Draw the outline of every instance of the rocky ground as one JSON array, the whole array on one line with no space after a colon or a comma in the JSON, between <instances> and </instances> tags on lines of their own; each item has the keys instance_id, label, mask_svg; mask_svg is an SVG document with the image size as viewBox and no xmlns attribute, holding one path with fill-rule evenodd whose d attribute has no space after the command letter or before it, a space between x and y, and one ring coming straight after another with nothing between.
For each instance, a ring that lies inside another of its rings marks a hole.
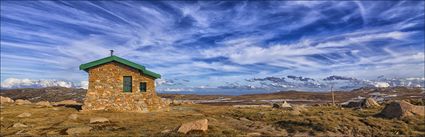
<instances>
[{"instance_id":1,"label":"rocky ground","mask_svg":"<svg viewBox=\"0 0 425 137\"><path fill-rule=\"evenodd\" d=\"M368 108L346 108L327 106L315 106L293 105L290 107L281 108L263 107L247 107L217 106L201 104L195 104L173 105L170 111L166 112L139 113L121 112L104 112L100 111L82 112L73 107L69 107L70 104L78 102L65 101L54 103L36 103L23 100L16 100L12 103L6 99L2 98L1 111L0 136L17 136L64 135L93 136L121 136L125 135L134 136L185 136L189 135L198 136L234 136L238 135L247 136L292 136L296 135L305 136L340 136L344 135L365 136L391 136L400 135L425 136L425 117L410 112L411 105L407 102L401 106L407 105L406 114L401 115L397 115L393 118L384 117L380 112L385 104ZM398 112L397 106L390 108L390 112Z\"/></svg>"},{"instance_id":2,"label":"rocky ground","mask_svg":"<svg viewBox=\"0 0 425 137\"><path fill-rule=\"evenodd\" d=\"M160 97L171 99L171 106L169 111L147 113L94 111L86 112L80 111L85 91L84 89L74 89L54 87L39 89L25 89L5 90L0 93L1 97L0 116L0 136L37 136L52 135L95 136L188 136L282 136L341 136L345 135L356 136L395 136L399 135L418 136L425 136L425 108L424 91L420 89L412 89L400 87L394 88L365 88L354 90L350 92L336 92L336 98L337 106L329 106L330 98L330 93L301 92L295 91L266 94L256 94L236 96L214 95L205 96L195 95L161 94ZM364 99L360 102L343 105L339 103L361 96L365 97L372 97L375 93L391 95L383 101L376 102L370 98ZM290 103L280 103L284 100ZM200 103L194 105L190 102Z\"/></svg>"}]
</instances>

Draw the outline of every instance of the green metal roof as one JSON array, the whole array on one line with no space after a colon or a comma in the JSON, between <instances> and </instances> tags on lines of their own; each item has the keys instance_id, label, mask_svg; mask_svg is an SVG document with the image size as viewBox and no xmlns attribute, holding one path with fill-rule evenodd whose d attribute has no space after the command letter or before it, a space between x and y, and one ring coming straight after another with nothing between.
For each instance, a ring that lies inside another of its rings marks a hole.
<instances>
[{"instance_id":1,"label":"green metal roof","mask_svg":"<svg viewBox=\"0 0 425 137\"><path fill-rule=\"evenodd\" d=\"M88 70L88 69L102 64L108 63L114 61L128 66L136 69L140 71L144 74L148 75L155 78L160 78L161 76L161 75L148 70L143 66L133 62L127 60L113 55L113 56L108 57L93 61L85 64L81 64L79 68L81 70L89 71Z\"/></svg>"}]
</instances>

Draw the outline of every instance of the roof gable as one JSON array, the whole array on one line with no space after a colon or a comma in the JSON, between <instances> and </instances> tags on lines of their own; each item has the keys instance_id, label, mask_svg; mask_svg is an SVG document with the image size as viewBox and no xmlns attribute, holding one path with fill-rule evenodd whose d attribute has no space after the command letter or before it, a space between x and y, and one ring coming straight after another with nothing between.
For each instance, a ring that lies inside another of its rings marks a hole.
<instances>
[{"instance_id":1,"label":"roof gable","mask_svg":"<svg viewBox=\"0 0 425 137\"><path fill-rule=\"evenodd\" d=\"M88 63L82 64L79 67L80 71L81 70L89 71L87 70L93 67L107 63L112 62L114 61L128 66L136 69L142 72L142 73L155 78L160 78L161 76L161 75L148 70L143 66L133 62L127 60L113 55L113 56L108 57L93 61Z\"/></svg>"}]
</instances>

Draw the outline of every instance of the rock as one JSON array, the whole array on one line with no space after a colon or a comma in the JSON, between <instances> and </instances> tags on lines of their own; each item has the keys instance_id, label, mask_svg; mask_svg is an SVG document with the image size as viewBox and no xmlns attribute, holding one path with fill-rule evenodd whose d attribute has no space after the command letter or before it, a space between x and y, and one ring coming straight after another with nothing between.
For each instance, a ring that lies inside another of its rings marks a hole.
<instances>
[{"instance_id":1,"label":"rock","mask_svg":"<svg viewBox=\"0 0 425 137\"><path fill-rule=\"evenodd\" d=\"M368 98L364 99L361 105L363 108L370 108L379 107L380 105L372 98Z\"/></svg>"},{"instance_id":2,"label":"rock","mask_svg":"<svg viewBox=\"0 0 425 137\"><path fill-rule=\"evenodd\" d=\"M25 100L19 99L15 101L15 104L20 105L32 104L31 103L31 102L27 100Z\"/></svg>"},{"instance_id":3,"label":"rock","mask_svg":"<svg viewBox=\"0 0 425 137\"><path fill-rule=\"evenodd\" d=\"M52 130L54 131L50 131L45 134L49 135L57 135L61 133L58 131Z\"/></svg>"},{"instance_id":4,"label":"rock","mask_svg":"<svg viewBox=\"0 0 425 137\"><path fill-rule=\"evenodd\" d=\"M194 102L192 101L183 101L182 104L189 105L194 104Z\"/></svg>"},{"instance_id":5,"label":"rock","mask_svg":"<svg viewBox=\"0 0 425 137\"><path fill-rule=\"evenodd\" d=\"M20 123L17 123L13 124L13 127L19 128L23 128L28 127L27 125Z\"/></svg>"},{"instance_id":6,"label":"rock","mask_svg":"<svg viewBox=\"0 0 425 137\"><path fill-rule=\"evenodd\" d=\"M102 117L95 117L90 119L90 124L97 123L102 123L109 122L109 119Z\"/></svg>"},{"instance_id":7,"label":"rock","mask_svg":"<svg viewBox=\"0 0 425 137\"><path fill-rule=\"evenodd\" d=\"M381 116L387 118L399 118L407 116L414 116L416 115L421 116L425 116L425 106L419 106L413 105L405 101L395 101L385 106L385 107L380 113Z\"/></svg>"},{"instance_id":8,"label":"rock","mask_svg":"<svg viewBox=\"0 0 425 137\"><path fill-rule=\"evenodd\" d=\"M272 106L274 108L291 108L291 105L285 101L282 103L273 103Z\"/></svg>"},{"instance_id":9,"label":"rock","mask_svg":"<svg viewBox=\"0 0 425 137\"><path fill-rule=\"evenodd\" d=\"M362 104L362 102L352 101L350 102L347 103L349 104L343 105L343 107L352 108L361 108Z\"/></svg>"},{"instance_id":10,"label":"rock","mask_svg":"<svg viewBox=\"0 0 425 137\"><path fill-rule=\"evenodd\" d=\"M68 119L73 120L77 120L78 118L78 114L72 114L68 116Z\"/></svg>"},{"instance_id":11,"label":"rock","mask_svg":"<svg viewBox=\"0 0 425 137\"><path fill-rule=\"evenodd\" d=\"M276 103L273 103L272 106L272 108L281 108L280 104Z\"/></svg>"},{"instance_id":12,"label":"rock","mask_svg":"<svg viewBox=\"0 0 425 137\"><path fill-rule=\"evenodd\" d=\"M166 133L170 133L172 131L168 129L165 130L161 131L161 133L165 134Z\"/></svg>"},{"instance_id":13,"label":"rock","mask_svg":"<svg viewBox=\"0 0 425 137\"><path fill-rule=\"evenodd\" d=\"M363 99L360 101L352 101L347 103L349 104L343 105L342 106L342 107L353 108L370 108L379 107L380 105L372 98L365 98L367 99Z\"/></svg>"},{"instance_id":14,"label":"rock","mask_svg":"<svg viewBox=\"0 0 425 137\"><path fill-rule=\"evenodd\" d=\"M281 104L282 109L283 108L290 108L292 106L290 104L285 101Z\"/></svg>"},{"instance_id":15,"label":"rock","mask_svg":"<svg viewBox=\"0 0 425 137\"><path fill-rule=\"evenodd\" d=\"M0 121L2 121L4 118L5 117L0 117Z\"/></svg>"},{"instance_id":16,"label":"rock","mask_svg":"<svg viewBox=\"0 0 425 137\"><path fill-rule=\"evenodd\" d=\"M14 103L14 100L8 97L6 97L0 96L0 104L9 103Z\"/></svg>"},{"instance_id":17,"label":"rock","mask_svg":"<svg viewBox=\"0 0 425 137\"><path fill-rule=\"evenodd\" d=\"M79 103L74 100L65 100L58 102L54 102L53 105L55 106L59 106L74 105L81 105L81 103Z\"/></svg>"},{"instance_id":18,"label":"rock","mask_svg":"<svg viewBox=\"0 0 425 137\"><path fill-rule=\"evenodd\" d=\"M185 134L189 132L190 131L202 131L204 132L208 130L208 120L206 119L200 119L202 120L198 120L182 124L178 130L179 133L181 133Z\"/></svg>"},{"instance_id":19,"label":"rock","mask_svg":"<svg viewBox=\"0 0 425 137\"><path fill-rule=\"evenodd\" d=\"M30 117L31 115L31 113L25 112L20 114L16 117L24 118L22 117Z\"/></svg>"},{"instance_id":20,"label":"rock","mask_svg":"<svg viewBox=\"0 0 425 137\"><path fill-rule=\"evenodd\" d=\"M172 103L171 99L165 98L161 98L162 102L166 105L168 105Z\"/></svg>"},{"instance_id":21,"label":"rock","mask_svg":"<svg viewBox=\"0 0 425 137\"><path fill-rule=\"evenodd\" d=\"M47 101L41 101L36 103L37 106L46 107L52 107L51 103Z\"/></svg>"},{"instance_id":22,"label":"rock","mask_svg":"<svg viewBox=\"0 0 425 137\"><path fill-rule=\"evenodd\" d=\"M244 117L240 118L239 119L239 120L247 122L251 122L252 121Z\"/></svg>"},{"instance_id":23,"label":"rock","mask_svg":"<svg viewBox=\"0 0 425 137\"><path fill-rule=\"evenodd\" d=\"M251 132L253 133L248 133L247 136L261 136L263 134L256 132Z\"/></svg>"},{"instance_id":24,"label":"rock","mask_svg":"<svg viewBox=\"0 0 425 137\"><path fill-rule=\"evenodd\" d=\"M178 100L173 100L172 103L174 105L181 105L182 103L182 101Z\"/></svg>"},{"instance_id":25,"label":"rock","mask_svg":"<svg viewBox=\"0 0 425 137\"><path fill-rule=\"evenodd\" d=\"M69 135L73 135L83 133L89 133L90 131L91 129L92 131L92 127L77 127L73 128L68 128L66 131L67 134Z\"/></svg>"}]
</instances>

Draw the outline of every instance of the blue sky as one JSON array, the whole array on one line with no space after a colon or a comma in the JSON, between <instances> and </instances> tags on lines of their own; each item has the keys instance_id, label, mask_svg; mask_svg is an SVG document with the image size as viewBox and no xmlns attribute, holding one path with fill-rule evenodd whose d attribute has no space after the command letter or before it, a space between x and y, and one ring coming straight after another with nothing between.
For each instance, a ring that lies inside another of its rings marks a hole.
<instances>
[{"instance_id":1,"label":"blue sky","mask_svg":"<svg viewBox=\"0 0 425 137\"><path fill-rule=\"evenodd\" d=\"M272 77L283 77L290 75L309 77L319 79L332 75L336 75L364 79L374 79L379 76L404 78L424 76L424 1L343 1L339 2L317 1L271 1L267 2L257 1L226 2L206 1L195 2L173 1L156 2L140 1L99 1L95 2L75 1L1 1L1 81L10 78L55 79L79 82L87 79L87 74L77 69L80 64L108 56L111 48L119 56L146 66L150 70L162 74L163 78L160 83L172 88L216 87L234 85L249 85L249 79Z\"/></svg>"}]
</instances>

